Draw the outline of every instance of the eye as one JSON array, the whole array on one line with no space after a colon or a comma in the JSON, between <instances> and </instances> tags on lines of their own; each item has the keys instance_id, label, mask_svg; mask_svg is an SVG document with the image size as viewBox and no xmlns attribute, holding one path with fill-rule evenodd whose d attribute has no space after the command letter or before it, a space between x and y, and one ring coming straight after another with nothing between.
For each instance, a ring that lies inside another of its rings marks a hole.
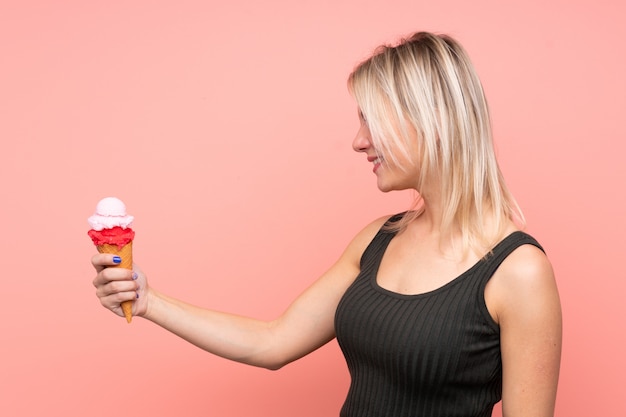
<instances>
[{"instance_id":1,"label":"eye","mask_svg":"<svg viewBox=\"0 0 626 417\"><path fill-rule=\"evenodd\" d=\"M367 119L366 118L362 112L361 110L358 111L359 119L365 123L367 123Z\"/></svg>"}]
</instances>

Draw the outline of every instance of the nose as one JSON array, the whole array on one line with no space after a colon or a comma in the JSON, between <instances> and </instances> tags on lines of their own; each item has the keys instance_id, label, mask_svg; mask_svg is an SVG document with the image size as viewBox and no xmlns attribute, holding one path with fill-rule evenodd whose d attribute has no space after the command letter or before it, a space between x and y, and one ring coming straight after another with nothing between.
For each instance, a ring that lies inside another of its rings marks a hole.
<instances>
[{"instance_id":1,"label":"nose","mask_svg":"<svg viewBox=\"0 0 626 417\"><path fill-rule=\"evenodd\" d=\"M367 125L363 123L360 127L353 141L352 146L354 151L359 152L366 152L372 146L371 141L371 137L369 129Z\"/></svg>"}]
</instances>

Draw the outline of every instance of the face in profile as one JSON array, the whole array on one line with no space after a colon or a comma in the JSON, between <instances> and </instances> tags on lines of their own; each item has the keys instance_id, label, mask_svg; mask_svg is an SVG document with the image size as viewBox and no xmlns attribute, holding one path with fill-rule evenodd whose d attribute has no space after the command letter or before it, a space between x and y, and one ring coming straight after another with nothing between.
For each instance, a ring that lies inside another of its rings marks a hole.
<instances>
[{"instance_id":1,"label":"face in profile","mask_svg":"<svg viewBox=\"0 0 626 417\"><path fill-rule=\"evenodd\" d=\"M386 153L376 147L370 128L366 119L361 111L358 111L360 125L352 144L354 150L358 152L362 152L366 154L368 162L373 163L372 171L376 175L378 188L383 192L387 192L395 190L418 189L419 179L419 152L417 144L417 130L409 126L406 130L409 136L405 140L407 144L406 148L401 151L392 143L386 146Z\"/></svg>"}]
</instances>

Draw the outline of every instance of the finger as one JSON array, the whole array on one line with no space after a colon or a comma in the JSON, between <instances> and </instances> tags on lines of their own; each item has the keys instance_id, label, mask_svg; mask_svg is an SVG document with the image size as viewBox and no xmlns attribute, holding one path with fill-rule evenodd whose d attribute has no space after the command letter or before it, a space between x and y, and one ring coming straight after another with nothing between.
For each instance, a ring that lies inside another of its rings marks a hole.
<instances>
[{"instance_id":1,"label":"finger","mask_svg":"<svg viewBox=\"0 0 626 417\"><path fill-rule=\"evenodd\" d=\"M139 275L143 275L143 271L141 269L137 264L133 262L132 267L133 271Z\"/></svg>"},{"instance_id":2,"label":"finger","mask_svg":"<svg viewBox=\"0 0 626 417\"><path fill-rule=\"evenodd\" d=\"M117 315L123 316L124 314L121 308L121 303L128 301L134 301L136 298L136 292L132 291L133 292L125 292L115 293L108 296L99 298L102 305L108 309L114 311Z\"/></svg>"},{"instance_id":3,"label":"finger","mask_svg":"<svg viewBox=\"0 0 626 417\"><path fill-rule=\"evenodd\" d=\"M124 298L122 301L128 300L129 294L124 295L123 294L127 293L131 293L136 295L136 291L138 290L138 285L136 281L121 280L123 281L111 281L105 284L96 287L96 295L100 298L123 295Z\"/></svg>"},{"instance_id":4,"label":"finger","mask_svg":"<svg viewBox=\"0 0 626 417\"><path fill-rule=\"evenodd\" d=\"M121 262L121 258L116 255L105 253L98 253L91 257L91 262L95 269L99 272L106 267L119 265Z\"/></svg>"},{"instance_id":5,"label":"finger","mask_svg":"<svg viewBox=\"0 0 626 417\"><path fill-rule=\"evenodd\" d=\"M104 268L99 272L93 280L92 284L96 287L105 285L113 281L134 281L134 272L128 269L118 268Z\"/></svg>"}]
</instances>

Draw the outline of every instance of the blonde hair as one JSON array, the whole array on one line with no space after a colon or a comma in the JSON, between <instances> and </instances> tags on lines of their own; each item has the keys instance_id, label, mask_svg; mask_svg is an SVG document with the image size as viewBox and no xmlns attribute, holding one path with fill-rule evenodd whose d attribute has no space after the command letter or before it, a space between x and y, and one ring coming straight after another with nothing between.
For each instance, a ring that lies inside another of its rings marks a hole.
<instances>
[{"instance_id":1,"label":"blonde hair","mask_svg":"<svg viewBox=\"0 0 626 417\"><path fill-rule=\"evenodd\" d=\"M457 41L446 35L418 32L394 45L385 45L378 48L374 55L357 66L348 78L348 85L370 130L373 146L384 160L402 167L396 155L416 164L419 170L418 191L435 175L440 180L440 190L444 209L441 230L451 236L456 229L461 231L464 250L491 247L503 234L509 220L524 226L524 216L506 185L495 156L488 106L481 83L467 53ZM423 212L422 198L419 194L413 207L393 228L400 231ZM488 236L484 230L488 214L494 220L497 232ZM410 131L417 132L418 156L410 154L409 140L415 140Z\"/></svg>"}]
</instances>

